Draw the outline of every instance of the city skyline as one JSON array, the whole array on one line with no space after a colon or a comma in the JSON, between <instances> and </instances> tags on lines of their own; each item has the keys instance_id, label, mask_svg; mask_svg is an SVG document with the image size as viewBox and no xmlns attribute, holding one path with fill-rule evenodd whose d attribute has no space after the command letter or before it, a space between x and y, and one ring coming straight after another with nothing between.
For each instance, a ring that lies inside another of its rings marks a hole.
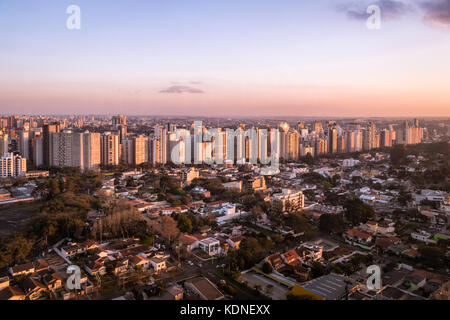
<instances>
[{"instance_id":1,"label":"city skyline","mask_svg":"<svg viewBox=\"0 0 450 320\"><path fill-rule=\"evenodd\" d=\"M0 1L0 36L6 49L0 53L0 112L6 114L61 114L70 110L69 114L116 114L141 115L247 117L374 117L450 117L450 40L449 0L352 2L326 0L304 3L293 1L260 1L213 3L204 1L124 2L89 1L79 0L54 3L35 1L31 4ZM381 30L369 30L366 25L365 5L376 3L381 7ZM81 30L66 29L67 7L74 4L81 8Z\"/></svg>"}]
</instances>

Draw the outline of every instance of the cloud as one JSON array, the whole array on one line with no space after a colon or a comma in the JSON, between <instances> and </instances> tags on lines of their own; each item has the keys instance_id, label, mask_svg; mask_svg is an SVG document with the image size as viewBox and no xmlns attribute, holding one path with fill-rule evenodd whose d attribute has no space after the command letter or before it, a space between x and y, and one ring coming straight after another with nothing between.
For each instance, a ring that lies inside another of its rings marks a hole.
<instances>
[{"instance_id":1,"label":"cloud","mask_svg":"<svg viewBox=\"0 0 450 320\"><path fill-rule=\"evenodd\" d=\"M369 5L376 5L380 7L381 15L384 20L390 20L398 18L412 11L412 7L400 1L390 0L379 0L375 2L369 2L361 3L361 1L342 4L337 6L336 8L338 11L345 12L348 18L358 20L365 20L369 18L370 14L367 13L367 9Z\"/></svg>"},{"instance_id":2,"label":"cloud","mask_svg":"<svg viewBox=\"0 0 450 320\"><path fill-rule=\"evenodd\" d=\"M174 85L160 91L160 93L179 93L177 94L186 93L191 93L198 94L205 93L203 90L189 86L183 85Z\"/></svg>"},{"instance_id":3,"label":"cloud","mask_svg":"<svg viewBox=\"0 0 450 320\"><path fill-rule=\"evenodd\" d=\"M425 21L446 25L450 27L450 0L436 0L432 1L430 0L421 3L420 6L425 12Z\"/></svg>"}]
</instances>

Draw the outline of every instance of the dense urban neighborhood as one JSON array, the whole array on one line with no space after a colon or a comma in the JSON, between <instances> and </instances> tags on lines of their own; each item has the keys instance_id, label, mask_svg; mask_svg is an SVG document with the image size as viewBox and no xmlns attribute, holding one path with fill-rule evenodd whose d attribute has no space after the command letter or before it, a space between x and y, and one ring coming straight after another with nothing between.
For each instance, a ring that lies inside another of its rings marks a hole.
<instances>
[{"instance_id":1,"label":"dense urban neighborhood","mask_svg":"<svg viewBox=\"0 0 450 320\"><path fill-rule=\"evenodd\" d=\"M196 133L191 120L116 116L25 117L13 116L1 118L0 152L5 155L1 159L0 214L0 300L101 300L448 300L450 296L450 122L446 120L395 120L391 119L326 121L230 120L204 119L200 133L218 124L235 130L255 128L257 143L249 136L235 134L234 156L229 156L228 131L220 130L221 142L200 140L200 163L190 162L197 153L197 147L188 145L186 137ZM374 265L381 269L381 287L368 286L368 267ZM261 160L265 151L280 158L270 164L252 163L251 157ZM70 265L78 270L78 286L73 287L73 273L67 271ZM175 149L182 163L171 161Z\"/></svg>"}]
</instances>

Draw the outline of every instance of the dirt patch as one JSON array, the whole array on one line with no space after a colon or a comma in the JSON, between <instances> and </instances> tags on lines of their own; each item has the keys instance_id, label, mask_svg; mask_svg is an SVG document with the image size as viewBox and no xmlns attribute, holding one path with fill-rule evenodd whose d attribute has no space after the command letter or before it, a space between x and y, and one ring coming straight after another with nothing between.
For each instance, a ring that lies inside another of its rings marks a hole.
<instances>
[{"instance_id":1,"label":"dirt patch","mask_svg":"<svg viewBox=\"0 0 450 320\"><path fill-rule=\"evenodd\" d=\"M35 217L36 217L42 204L40 201L34 201L36 202L31 202L15 203L0 205L0 237L8 236L14 232L21 230L25 224Z\"/></svg>"}]
</instances>

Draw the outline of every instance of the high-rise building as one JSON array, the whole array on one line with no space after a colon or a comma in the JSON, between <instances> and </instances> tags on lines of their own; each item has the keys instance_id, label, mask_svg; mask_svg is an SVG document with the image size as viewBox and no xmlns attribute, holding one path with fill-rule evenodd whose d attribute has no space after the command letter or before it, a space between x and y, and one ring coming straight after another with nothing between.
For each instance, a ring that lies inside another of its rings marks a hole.
<instances>
[{"instance_id":1,"label":"high-rise building","mask_svg":"<svg viewBox=\"0 0 450 320\"><path fill-rule=\"evenodd\" d=\"M45 166L51 166L52 148L51 150L52 145L51 141L50 141L52 133L56 133L60 132L60 124L58 123L55 123L51 124L47 124L43 126L43 162Z\"/></svg>"},{"instance_id":2,"label":"high-rise building","mask_svg":"<svg viewBox=\"0 0 450 320\"><path fill-rule=\"evenodd\" d=\"M323 133L323 127L321 123L319 121L315 121L313 125L313 132L318 134Z\"/></svg>"},{"instance_id":3,"label":"high-rise building","mask_svg":"<svg viewBox=\"0 0 450 320\"><path fill-rule=\"evenodd\" d=\"M50 166L59 167L77 167L84 168L83 136L83 134L79 133L74 133L69 130L65 130L65 131L57 133L51 133L50 138L51 144L50 144L52 153L50 160Z\"/></svg>"},{"instance_id":4,"label":"high-rise building","mask_svg":"<svg viewBox=\"0 0 450 320\"><path fill-rule=\"evenodd\" d=\"M337 133L337 129L334 127L329 127L328 134L328 152L331 153L335 153L339 150L337 148L338 146L338 141L337 143L338 138Z\"/></svg>"},{"instance_id":5,"label":"high-rise building","mask_svg":"<svg viewBox=\"0 0 450 320\"><path fill-rule=\"evenodd\" d=\"M41 166L44 164L43 157L43 137L39 136L41 137L36 137L32 139L33 152L33 156L32 160L35 166Z\"/></svg>"},{"instance_id":6,"label":"high-rise building","mask_svg":"<svg viewBox=\"0 0 450 320\"><path fill-rule=\"evenodd\" d=\"M94 133L84 132L83 135L83 168L93 170L98 169L101 163L101 156L100 137L100 133Z\"/></svg>"},{"instance_id":7,"label":"high-rise building","mask_svg":"<svg viewBox=\"0 0 450 320\"><path fill-rule=\"evenodd\" d=\"M368 137L367 135L368 141L368 150L370 150L376 148L377 144L376 137L376 127L374 123L375 122L370 122L367 130Z\"/></svg>"},{"instance_id":8,"label":"high-rise building","mask_svg":"<svg viewBox=\"0 0 450 320\"><path fill-rule=\"evenodd\" d=\"M154 125L154 138L157 142L152 144L152 163L155 164L166 164L168 159L168 155L167 128L163 126L158 125Z\"/></svg>"},{"instance_id":9,"label":"high-rise building","mask_svg":"<svg viewBox=\"0 0 450 320\"><path fill-rule=\"evenodd\" d=\"M350 130L345 132L346 140L346 152L355 152L356 148L356 136L354 131L352 130Z\"/></svg>"},{"instance_id":10,"label":"high-rise building","mask_svg":"<svg viewBox=\"0 0 450 320\"><path fill-rule=\"evenodd\" d=\"M5 133L6 134L1 134L0 132L0 155L4 155L4 154L9 152L9 135Z\"/></svg>"},{"instance_id":11,"label":"high-rise building","mask_svg":"<svg viewBox=\"0 0 450 320\"><path fill-rule=\"evenodd\" d=\"M144 135L140 135L134 138L133 139L134 150L133 156L134 164L137 165L148 162L148 137L142 136Z\"/></svg>"},{"instance_id":12,"label":"high-rise building","mask_svg":"<svg viewBox=\"0 0 450 320\"><path fill-rule=\"evenodd\" d=\"M380 147L391 147L392 145L391 131L387 129L385 129L380 132Z\"/></svg>"},{"instance_id":13,"label":"high-rise building","mask_svg":"<svg viewBox=\"0 0 450 320\"><path fill-rule=\"evenodd\" d=\"M19 152L24 158L29 159L30 159L30 142L29 137L30 139L30 132L27 130L21 130L19 133Z\"/></svg>"},{"instance_id":14,"label":"high-rise building","mask_svg":"<svg viewBox=\"0 0 450 320\"><path fill-rule=\"evenodd\" d=\"M115 131L116 130L119 128L119 125L123 125L126 126L127 124L126 116L122 115L112 116L112 125Z\"/></svg>"},{"instance_id":15,"label":"high-rise building","mask_svg":"<svg viewBox=\"0 0 450 320\"><path fill-rule=\"evenodd\" d=\"M0 177L4 178L13 177L26 176L27 166L27 159L22 157L18 155L14 155L13 153L5 153L0 159Z\"/></svg>"},{"instance_id":16,"label":"high-rise building","mask_svg":"<svg viewBox=\"0 0 450 320\"><path fill-rule=\"evenodd\" d=\"M101 137L101 164L110 166L119 165L119 135L109 132L105 132Z\"/></svg>"}]
</instances>

